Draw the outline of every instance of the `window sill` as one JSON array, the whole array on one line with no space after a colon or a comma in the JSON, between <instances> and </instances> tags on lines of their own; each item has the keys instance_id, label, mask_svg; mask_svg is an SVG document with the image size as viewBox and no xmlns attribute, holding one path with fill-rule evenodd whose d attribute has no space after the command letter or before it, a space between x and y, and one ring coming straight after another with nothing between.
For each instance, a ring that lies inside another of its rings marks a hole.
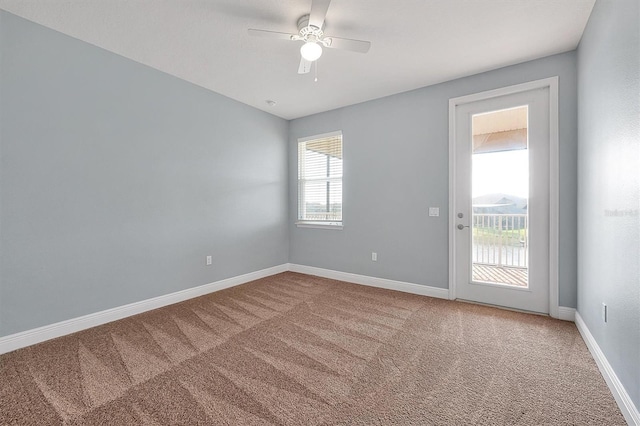
<instances>
[{"instance_id":1,"label":"window sill","mask_svg":"<svg viewBox=\"0 0 640 426\"><path fill-rule=\"evenodd\" d=\"M342 222L318 222L300 221L296 222L296 226L300 228L308 228L325 229L338 230L342 230L343 228Z\"/></svg>"}]
</instances>

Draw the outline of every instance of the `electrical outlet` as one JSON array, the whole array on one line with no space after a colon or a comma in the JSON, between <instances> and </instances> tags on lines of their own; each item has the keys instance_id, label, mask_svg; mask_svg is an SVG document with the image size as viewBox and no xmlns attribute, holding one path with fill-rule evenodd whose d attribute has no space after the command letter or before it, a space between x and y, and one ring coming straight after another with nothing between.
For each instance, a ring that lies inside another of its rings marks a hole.
<instances>
[{"instance_id":1,"label":"electrical outlet","mask_svg":"<svg viewBox=\"0 0 640 426\"><path fill-rule=\"evenodd\" d=\"M206 256L206 265L208 266L212 265L212 256Z\"/></svg>"},{"instance_id":2,"label":"electrical outlet","mask_svg":"<svg viewBox=\"0 0 640 426\"><path fill-rule=\"evenodd\" d=\"M429 216L432 217L438 217L439 215L439 207L429 207Z\"/></svg>"},{"instance_id":3,"label":"electrical outlet","mask_svg":"<svg viewBox=\"0 0 640 426\"><path fill-rule=\"evenodd\" d=\"M377 254L376 252L372 252L371 256L371 260L375 262L377 261Z\"/></svg>"},{"instance_id":4,"label":"electrical outlet","mask_svg":"<svg viewBox=\"0 0 640 426\"><path fill-rule=\"evenodd\" d=\"M608 317L608 311L606 303L603 302L602 305L602 319L606 324Z\"/></svg>"}]
</instances>

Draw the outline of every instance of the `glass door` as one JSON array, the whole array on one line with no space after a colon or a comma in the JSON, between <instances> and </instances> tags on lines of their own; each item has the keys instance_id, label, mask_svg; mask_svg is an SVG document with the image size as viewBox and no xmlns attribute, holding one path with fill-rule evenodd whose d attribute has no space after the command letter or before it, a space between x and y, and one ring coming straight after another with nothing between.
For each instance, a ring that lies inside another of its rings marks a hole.
<instances>
[{"instance_id":1,"label":"glass door","mask_svg":"<svg viewBox=\"0 0 640 426\"><path fill-rule=\"evenodd\" d=\"M455 107L454 176L453 196L454 202L454 269L456 298L542 313L549 313L549 158L550 153L549 128L549 87L469 102Z\"/></svg>"},{"instance_id":2,"label":"glass door","mask_svg":"<svg viewBox=\"0 0 640 426\"><path fill-rule=\"evenodd\" d=\"M528 105L514 108L472 115L472 177L471 181L472 225L471 241L472 259L472 281L515 286L528 288L528 212L529 196Z\"/></svg>"}]
</instances>

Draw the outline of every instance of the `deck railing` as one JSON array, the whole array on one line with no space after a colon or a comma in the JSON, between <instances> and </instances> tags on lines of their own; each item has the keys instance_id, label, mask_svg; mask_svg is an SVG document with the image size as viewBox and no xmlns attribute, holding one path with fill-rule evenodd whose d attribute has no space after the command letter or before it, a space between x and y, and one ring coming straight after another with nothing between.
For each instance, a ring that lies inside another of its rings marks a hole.
<instances>
[{"instance_id":1,"label":"deck railing","mask_svg":"<svg viewBox=\"0 0 640 426\"><path fill-rule=\"evenodd\" d=\"M474 263L490 265L527 268L528 264L528 214L477 214L473 213L473 234L472 257Z\"/></svg>"},{"instance_id":2,"label":"deck railing","mask_svg":"<svg viewBox=\"0 0 640 426\"><path fill-rule=\"evenodd\" d=\"M307 211L305 215L305 220L316 221L341 221L342 219L341 211L325 212L309 212Z\"/></svg>"}]
</instances>

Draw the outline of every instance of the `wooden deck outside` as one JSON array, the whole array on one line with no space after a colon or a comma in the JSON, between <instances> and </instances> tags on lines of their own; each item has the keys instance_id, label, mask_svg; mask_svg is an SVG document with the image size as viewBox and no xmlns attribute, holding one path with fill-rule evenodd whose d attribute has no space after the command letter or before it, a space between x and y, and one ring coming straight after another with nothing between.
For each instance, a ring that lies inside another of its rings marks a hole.
<instances>
[{"instance_id":1,"label":"wooden deck outside","mask_svg":"<svg viewBox=\"0 0 640 426\"><path fill-rule=\"evenodd\" d=\"M507 284L523 287L527 287L528 279L528 268L501 267L492 265L488 265L473 263L473 281Z\"/></svg>"}]
</instances>

